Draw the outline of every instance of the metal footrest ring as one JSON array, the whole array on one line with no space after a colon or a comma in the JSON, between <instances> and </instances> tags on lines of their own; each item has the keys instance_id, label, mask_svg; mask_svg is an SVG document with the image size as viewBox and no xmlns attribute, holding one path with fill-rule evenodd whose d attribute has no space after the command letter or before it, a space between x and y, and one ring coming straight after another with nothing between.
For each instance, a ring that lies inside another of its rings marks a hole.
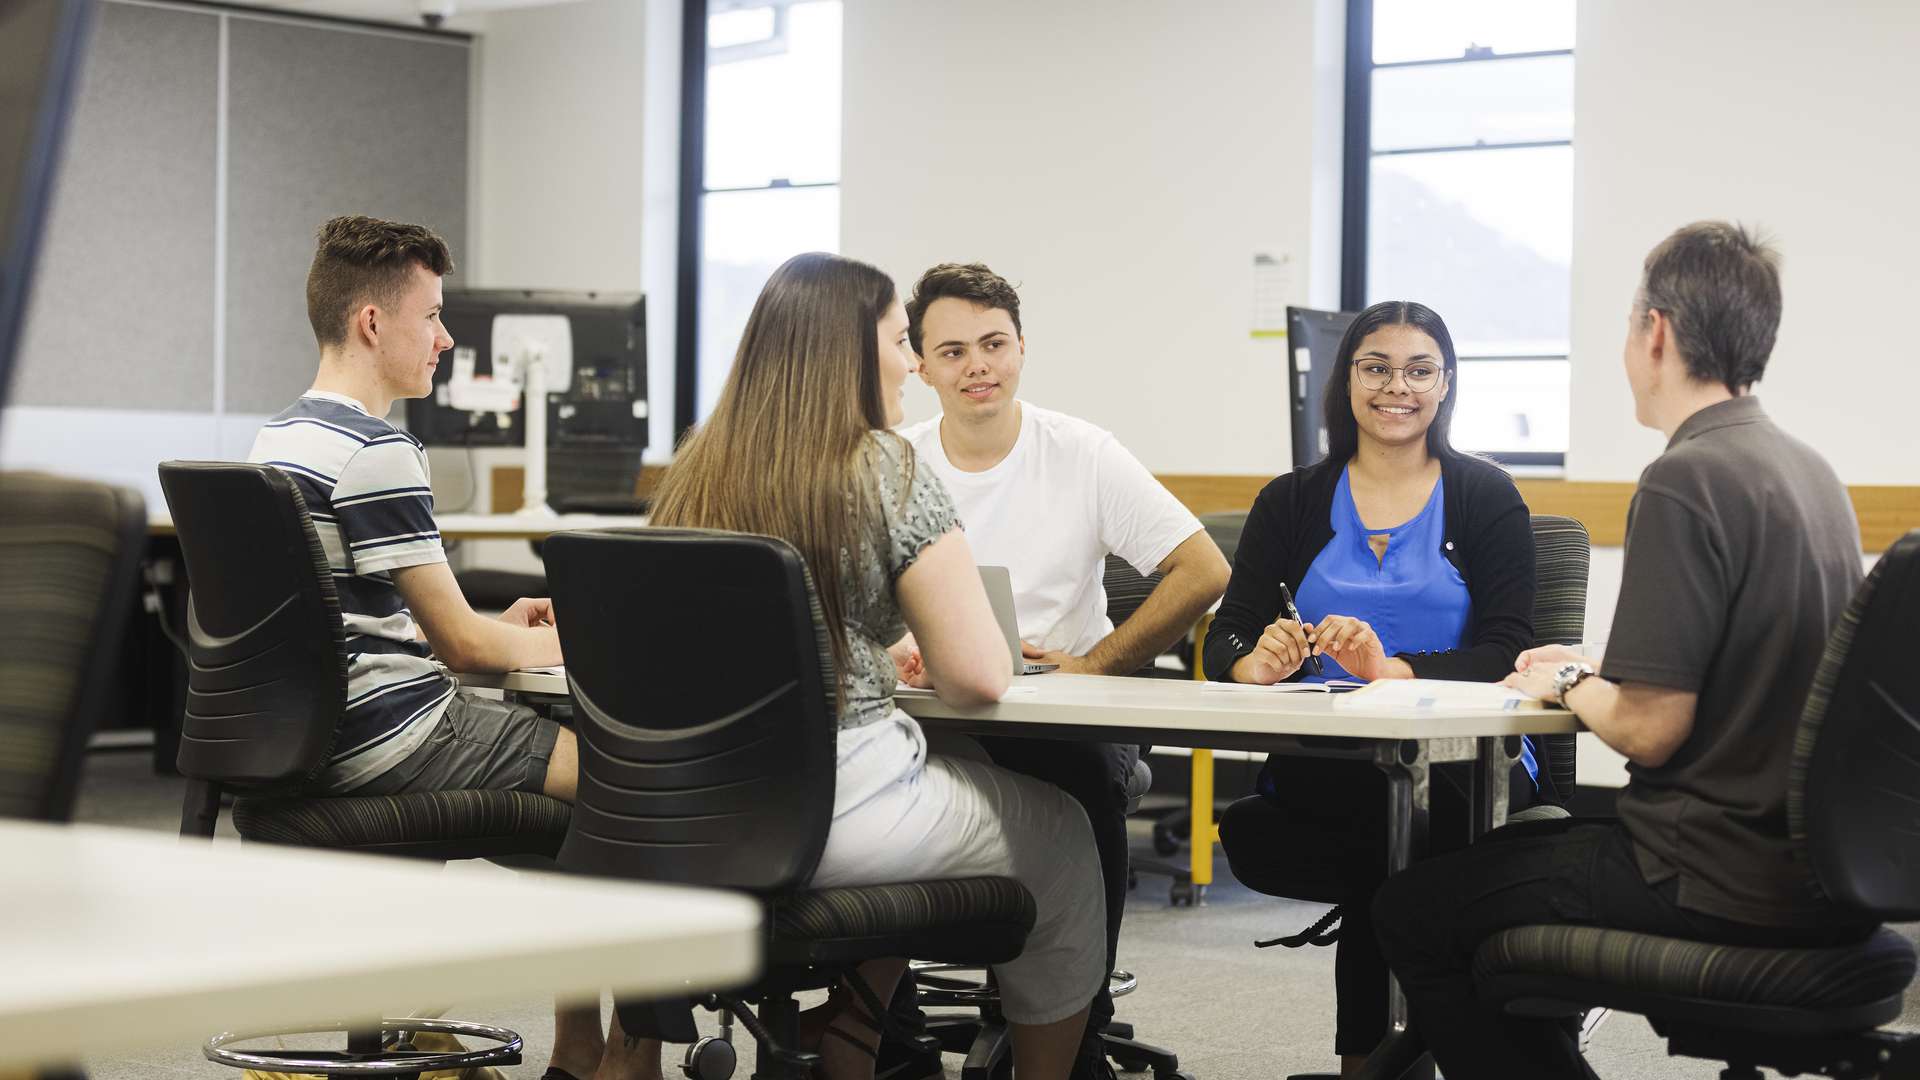
<instances>
[{"instance_id":1,"label":"metal footrest ring","mask_svg":"<svg viewBox=\"0 0 1920 1080\"><path fill-rule=\"evenodd\" d=\"M411 1017L382 1019L379 1023L383 1046L378 1052L328 1051L237 1050L229 1048L236 1043L293 1033L334 1030L345 1031L359 1030L351 1025L242 1033L221 1032L207 1041L202 1051L209 1061L233 1068L289 1073L363 1077L398 1076L436 1071L520 1064L523 1045L522 1037L513 1030L470 1022ZM454 1052L410 1051L385 1047L385 1035L408 1032L429 1032L486 1040L499 1044L489 1048Z\"/></svg>"}]
</instances>

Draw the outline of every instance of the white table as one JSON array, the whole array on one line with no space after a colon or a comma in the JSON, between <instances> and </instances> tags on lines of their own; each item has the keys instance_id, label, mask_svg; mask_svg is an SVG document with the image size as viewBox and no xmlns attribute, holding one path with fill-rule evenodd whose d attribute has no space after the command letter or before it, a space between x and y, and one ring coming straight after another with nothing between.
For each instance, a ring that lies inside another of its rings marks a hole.
<instances>
[{"instance_id":1,"label":"white table","mask_svg":"<svg viewBox=\"0 0 1920 1080\"><path fill-rule=\"evenodd\" d=\"M394 859L258 845L212 844L123 829L0 821L0 1069L66 1061L165 1042L201 1042L216 1032L327 1025L435 1002L616 991L639 997L710 991L751 981L760 967L761 907L749 898L724 892L543 874L444 877L438 867Z\"/></svg>"},{"instance_id":2,"label":"white table","mask_svg":"<svg viewBox=\"0 0 1920 1080\"><path fill-rule=\"evenodd\" d=\"M644 527L649 519L643 515L554 514L549 515L489 514L454 513L435 515L435 522L444 540L539 540L563 530ZM172 535L175 531L171 517L164 507L149 511L148 535Z\"/></svg>"},{"instance_id":3,"label":"white table","mask_svg":"<svg viewBox=\"0 0 1920 1080\"><path fill-rule=\"evenodd\" d=\"M1372 710L1359 706L1365 696L1312 693L1221 693L1191 681L1052 673L1015 679L1016 690L993 706L959 709L924 691L896 695L898 706L927 725L965 733L1175 745L1371 760L1388 779L1388 872L1404 869L1413 860L1413 815L1428 806L1429 765L1473 761L1471 836L1475 837L1505 822L1511 766L1518 760L1520 736L1579 732L1583 727L1570 712L1538 704L1518 709ZM565 696L570 693L565 674L521 671L500 675L458 674L462 685L499 689L513 696L527 694ZM1389 1058L1402 1051L1406 1022L1405 1002L1396 982L1389 993L1394 1047L1381 1047Z\"/></svg>"}]
</instances>

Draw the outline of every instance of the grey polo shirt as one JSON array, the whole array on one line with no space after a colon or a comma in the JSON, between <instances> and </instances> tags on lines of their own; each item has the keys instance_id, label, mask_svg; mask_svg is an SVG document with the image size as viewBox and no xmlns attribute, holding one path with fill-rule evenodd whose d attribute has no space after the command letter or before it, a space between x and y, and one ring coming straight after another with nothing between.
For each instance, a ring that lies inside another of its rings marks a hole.
<instances>
[{"instance_id":1,"label":"grey polo shirt","mask_svg":"<svg viewBox=\"0 0 1920 1080\"><path fill-rule=\"evenodd\" d=\"M1787 773L1796 727L1831 627L1862 579L1859 527L1845 489L1821 455L1776 426L1751 395L1707 407L1686 420L1641 478L1629 511L1622 589L1601 672L1610 681L1648 684L1698 693L1693 731L1669 761L1656 769L1632 765L1617 811L1635 841L1640 868L1650 885L1678 877L1678 903L1685 908L1750 924L1788 926L1819 924L1827 910L1812 898L1808 868L1792 859L1786 824Z\"/></svg>"}]
</instances>

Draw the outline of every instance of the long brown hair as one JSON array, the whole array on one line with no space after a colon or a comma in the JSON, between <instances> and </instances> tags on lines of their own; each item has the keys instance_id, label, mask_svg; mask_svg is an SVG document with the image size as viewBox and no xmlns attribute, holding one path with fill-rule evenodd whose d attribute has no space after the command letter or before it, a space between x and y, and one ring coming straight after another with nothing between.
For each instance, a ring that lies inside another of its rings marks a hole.
<instances>
[{"instance_id":1,"label":"long brown hair","mask_svg":"<svg viewBox=\"0 0 1920 1080\"><path fill-rule=\"evenodd\" d=\"M876 490L861 468L864 446L887 423L879 380L877 326L897 297L893 282L882 271L863 262L817 251L792 257L774 272L756 301L717 404L706 422L688 435L652 498L652 524L711 528L779 537L793 544L807 564L825 620L837 671L849 671L842 581L877 522Z\"/></svg>"}]
</instances>

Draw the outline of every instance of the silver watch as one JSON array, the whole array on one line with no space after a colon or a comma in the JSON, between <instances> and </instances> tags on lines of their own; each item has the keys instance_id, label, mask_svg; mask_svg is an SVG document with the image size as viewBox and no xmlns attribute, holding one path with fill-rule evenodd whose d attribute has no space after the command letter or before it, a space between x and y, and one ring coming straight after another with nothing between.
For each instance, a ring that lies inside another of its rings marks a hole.
<instances>
[{"instance_id":1,"label":"silver watch","mask_svg":"<svg viewBox=\"0 0 1920 1080\"><path fill-rule=\"evenodd\" d=\"M1584 679L1597 673L1593 666L1583 661L1569 661L1555 670L1553 681L1553 700L1565 708L1565 695Z\"/></svg>"}]
</instances>

